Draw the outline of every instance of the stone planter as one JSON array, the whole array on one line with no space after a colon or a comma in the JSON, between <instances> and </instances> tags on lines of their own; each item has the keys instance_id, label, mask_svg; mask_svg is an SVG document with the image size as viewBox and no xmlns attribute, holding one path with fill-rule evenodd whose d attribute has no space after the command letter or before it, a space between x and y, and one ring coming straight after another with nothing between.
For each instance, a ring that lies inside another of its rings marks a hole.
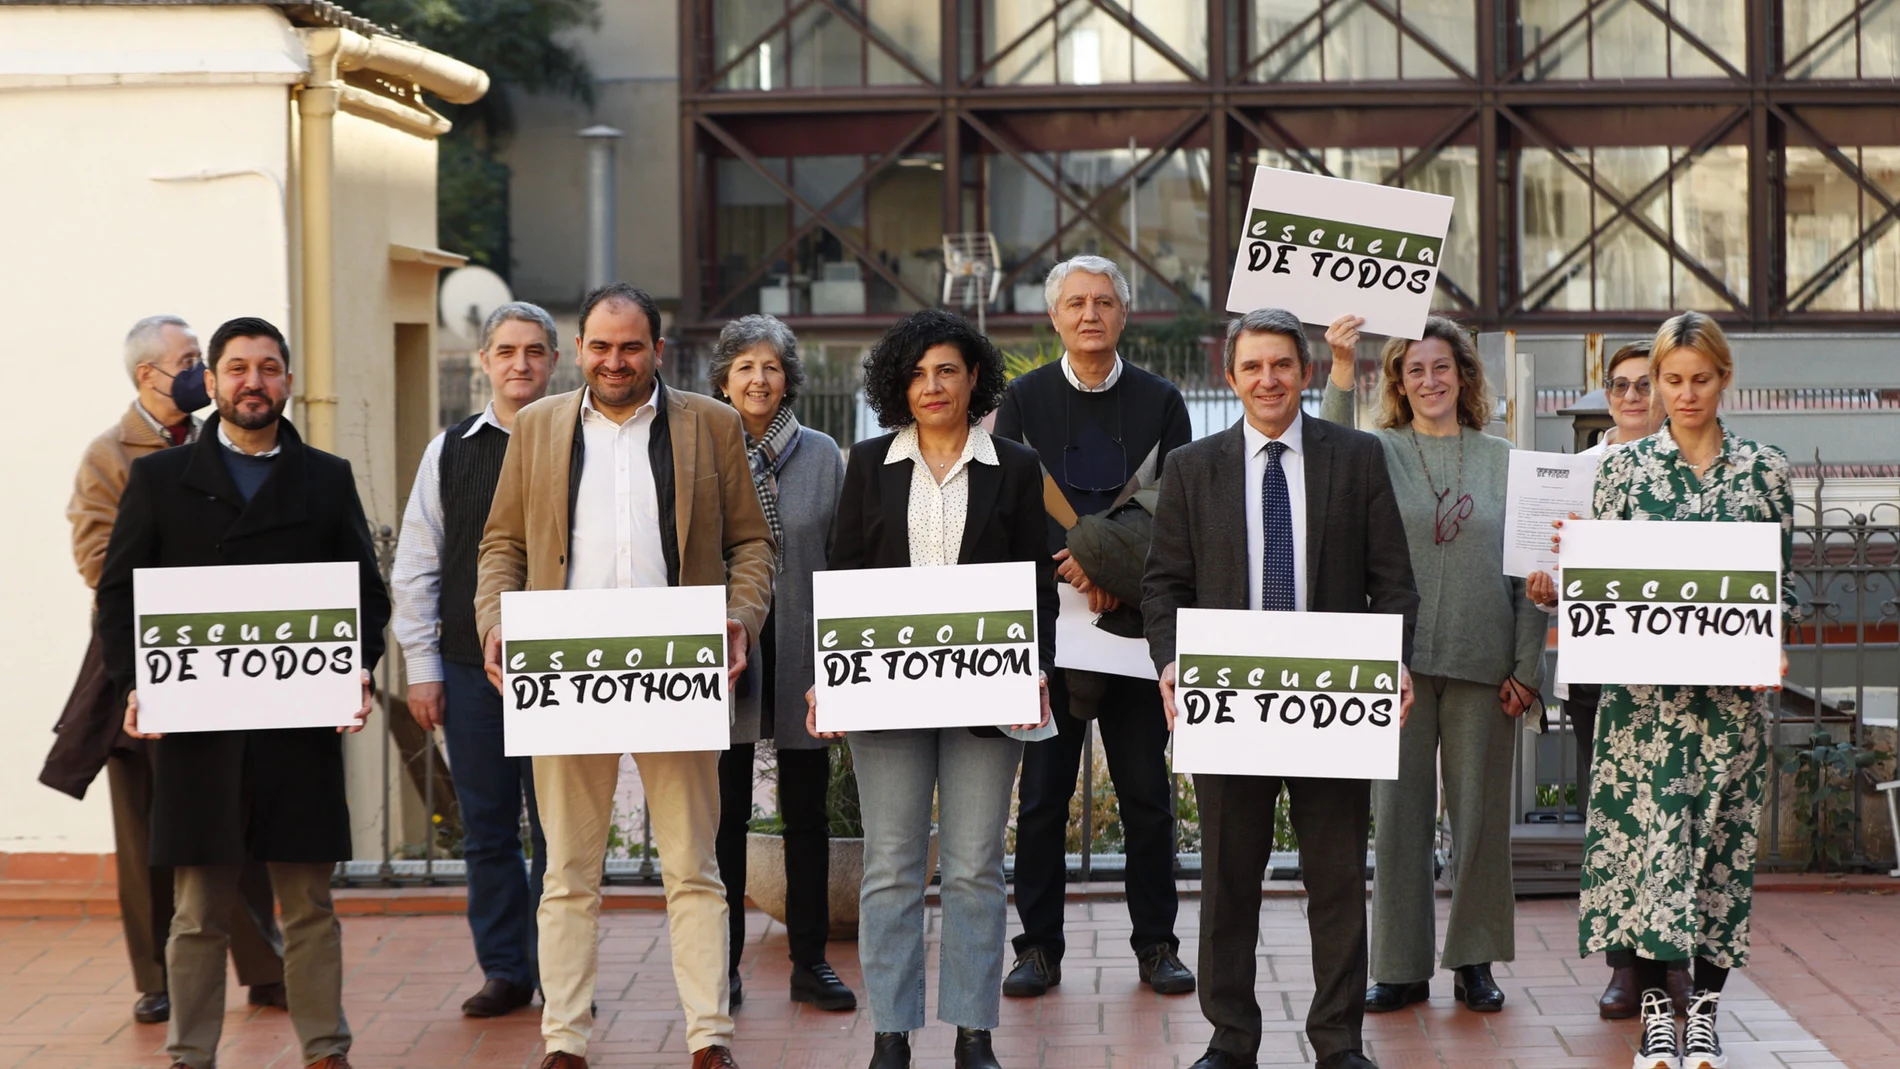
<instances>
[{"instance_id":1,"label":"stone planter","mask_svg":"<svg viewBox=\"0 0 1900 1069\"><path fill-rule=\"evenodd\" d=\"M828 900L830 917L830 939L851 940L858 936L859 896L864 870L864 841L860 838L834 838L830 840ZM776 835L749 832L747 842L747 896L770 917L782 924L786 921L786 885L783 838ZM934 829L929 841L928 868L934 875L938 862L938 842Z\"/></svg>"}]
</instances>

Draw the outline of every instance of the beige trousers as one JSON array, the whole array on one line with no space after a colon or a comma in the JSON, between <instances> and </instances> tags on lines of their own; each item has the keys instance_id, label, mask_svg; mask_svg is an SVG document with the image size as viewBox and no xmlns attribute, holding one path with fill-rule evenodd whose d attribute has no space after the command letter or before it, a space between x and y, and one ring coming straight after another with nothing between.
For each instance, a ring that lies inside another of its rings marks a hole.
<instances>
[{"instance_id":1,"label":"beige trousers","mask_svg":"<svg viewBox=\"0 0 1900 1069\"><path fill-rule=\"evenodd\" d=\"M585 1056L593 1022L591 1010L597 978L600 890L619 766L619 754L534 757L535 784L548 851L546 876L538 913L540 973L544 997L543 1034L548 1051ZM654 841L662 868L674 976L687 1021L688 1050L731 1044L734 1031L728 1000L728 907L714 852L719 815L718 751L634 754L645 790Z\"/></svg>"}]
</instances>

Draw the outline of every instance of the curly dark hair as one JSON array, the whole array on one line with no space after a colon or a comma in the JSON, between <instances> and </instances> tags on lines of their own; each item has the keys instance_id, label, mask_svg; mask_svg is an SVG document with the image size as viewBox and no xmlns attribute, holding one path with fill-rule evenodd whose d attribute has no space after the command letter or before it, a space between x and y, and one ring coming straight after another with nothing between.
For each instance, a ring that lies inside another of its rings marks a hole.
<instances>
[{"instance_id":1,"label":"curly dark hair","mask_svg":"<svg viewBox=\"0 0 1900 1069\"><path fill-rule=\"evenodd\" d=\"M1002 356L992 343L961 316L938 309L925 309L900 320L872 348L863 360L865 398L883 428L894 431L915 422L907 400L912 371L930 349L943 343L956 346L975 378L967 415L972 425L999 407L1008 386Z\"/></svg>"}]
</instances>

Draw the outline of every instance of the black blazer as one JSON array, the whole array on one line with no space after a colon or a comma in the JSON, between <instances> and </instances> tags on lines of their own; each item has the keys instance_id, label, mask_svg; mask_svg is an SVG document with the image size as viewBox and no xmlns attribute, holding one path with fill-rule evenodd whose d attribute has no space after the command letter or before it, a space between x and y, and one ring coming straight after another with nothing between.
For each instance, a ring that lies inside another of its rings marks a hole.
<instances>
[{"instance_id":1,"label":"black blazer","mask_svg":"<svg viewBox=\"0 0 1900 1069\"><path fill-rule=\"evenodd\" d=\"M371 670L382 656L390 606L349 462L305 445L287 420L279 424L280 456L250 503L245 503L224 464L214 416L193 445L159 451L133 462L108 548L98 592L99 632L108 673L122 696L135 680L133 573L137 568L353 561L358 566L363 662ZM352 857L340 737L332 727L174 734L154 742L155 770L152 812L152 864L162 865L232 864L243 861L330 862Z\"/></svg>"},{"instance_id":2,"label":"black blazer","mask_svg":"<svg viewBox=\"0 0 1900 1069\"><path fill-rule=\"evenodd\" d=\"M1048 552L1039 457L1029 446L992 435L999 465L972 462L968 467L969 499L958 565L1026 561L1036 564L1039 659L1045 673L1053 670L1057 605L1053 559ZM908 503L914 462L884 463L895 434L888 434L855 444L850 450L835 522L829 564L831 570L910 567Z\"/></svg>"},{"instance_id":3,"label":"black blazer","mask_svg":"<svg viewBox=\"0 0 1900 1069\"><path fill-rule=\"evenodd\" d=\"M1305 538L1309 610L1345 613L1395 613L1404 616L1404 657L1409 662L1419 603L1408 545L1378 438L1309 416L1301 420L1307 524ZM1172 452L1162 481L1143 586L1143 612L1149 644L1158 671L1176 658L1176 611L1181 608L1247 609L1250 601L1243 427L1239 424Z\"/></svg>"}]
</instances>

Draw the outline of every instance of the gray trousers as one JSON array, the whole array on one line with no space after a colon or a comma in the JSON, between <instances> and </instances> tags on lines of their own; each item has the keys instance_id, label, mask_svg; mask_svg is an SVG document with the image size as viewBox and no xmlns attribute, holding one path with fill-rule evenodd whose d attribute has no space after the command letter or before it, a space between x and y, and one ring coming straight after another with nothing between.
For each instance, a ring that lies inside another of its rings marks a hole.
<instances>
[{"instance_id":1,"label":"gray trousers","mask_svg":"<svg viewBox=\"0 0 1900 1069\"><path fill-rule=\"evenodd\" d=\"M1514 959L1514 896L1511 872L1511 778L1517 722L1503 713L1497 686L1435 676L1414 675L1415 702L1401 736L1398 780L1372 783L1375 849L1371 969L1373 982L1398 984L1427 980L1432 976L1435 935L1433 852L1437 812L1438 765L1442 764L1446 806L1452 839L1450 871L1454 889L1442 964L1446 969Z\"/></svg>"},{"instance_id":2,"label":"gray trousers","mask_svg":"<svg viewBox=\"0 0 1900 1069\"><path fill-rule=\"evenodd\" d=\"M214 1068L225 1010L227 950L233 906L239 898L240 865L184 866L175 868L176 903L167 949L168 980L172 1006L167 1051L173 1061L198 1069ZM284 980L292 1025L303 1048L303 1065L349 1051L351 1036L342 1008L342 954L340 926L334 912L330 888L333 863L267 863L271 884L281 906L284 941Z\"/></svg>"}]
</instances>

